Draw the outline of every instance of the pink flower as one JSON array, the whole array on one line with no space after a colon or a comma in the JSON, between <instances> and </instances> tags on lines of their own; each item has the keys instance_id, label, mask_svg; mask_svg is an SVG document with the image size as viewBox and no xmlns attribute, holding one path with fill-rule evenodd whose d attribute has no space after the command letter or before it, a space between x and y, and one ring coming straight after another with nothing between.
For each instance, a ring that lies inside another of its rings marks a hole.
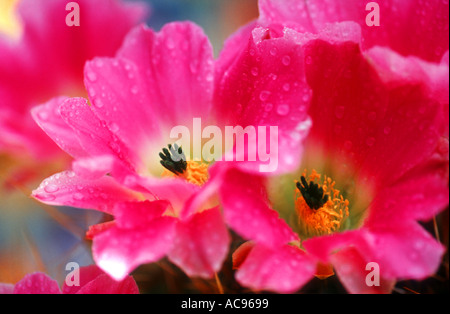
<instances>
[{"instance_id":1,"label":"pink flower","mask_svg":"<svg viewBox=\"0 0 450 314\"><path fill-rule=\"evenodd\" d=\"M94 265L81 267L78 269L79 279L79 285L70 286L65 282L61 291L59 287L58 282L54 280L45 273L38 272L27 275L14 285L8 284L0 283L0 294L86 294L139 294L139 289L133 277L129 276L122 281L118 282L113 280L106 274Z\"/></svg>"},{"instance_id":2,"label":"pink flower","mask_svg":"<svg viewBox=\"0 0 450 314\"><path fill-rule=\"evenodd\" d=\"M373 1L378 4L380 26L368 26L366 19L372 20L371 13L375 13L372 6L367 6L368 2L356 0L340 1L333 1L315 0L311 1L289 0L259 0L260 16L259 22L263 25L278 24L287 26L300 32L317 33L329 23L352 21L360 25L362 38L361 49L366 50L376 46L382 46L387 47L404 56L413 55L427 61L440 62L443 57L449 49L449 30L448 26L449 14L447 1L419 0L385 0L381 2Z\"/></svg>"},{"instance_id":3,"label":"pink flower","mask_svg":"<svg viewBox=\"0 0 450 314\"><path fill-rule=\"evenodd\" d=\"M289 27L272 26L271 34L294 38L303 50L307 82L312 89L310 113L313 126L305 142L300 167L289 174L272 177L230 168L225 163L216 166L226 169L220 191L225 221L245 239L251 240L234 253L237 280L244 286L286 293L296 291L314 276L327 277L335 271L340 280L350 293L390 292L397 279L423 279L435 272L441 261L445 248L422 228L419 222L429 220L448 205L448 158L442 158L448 150L448 140L443 142L442 135L448 133L448 118L441 114L448 106L448 62L438 63L422 60L418 56L434 61L441 59L433 53L443 53L448 47L448 39L443 38L436 43L445 45L435 50L431 45L432 35L417 43L388 39L398 52L386 47L373 46L367 29L353 22L344 22L325 25L325 17L313 28L311 21L305 24L295 24L302 12L319 17L331 12L342 3L330 4L330 10L319 10L326 2L260 1L263 22L280 22ZM380 266L380 285L370 285L365 282L369 272L365 267L372 262ZM437 23L431 25L448 34L448 19L447 26ZM394 35L404 28L386 28L385 32ZM310 7L308 11L297 11L295 5ZM361 29L365 42L361 50ZM409 12L410 6L397 8ZM383 21L387 24L392 22L386 17ZM338 14L330 14L334 18L341 18ZM403 56L398 53L418 55Z\"/></svg>"},{"instance_id":4,"label":"pink flower","mask_svg":"<svg viewBox=\"0 0 450 314\"><path fill-rule=\"evenodd\" d=\"M303 75L301 52L292 40L284 38L269 39L263 29L256 29L251 38L246 36L247 49L242 53L229 44L216 62L213 57L212 47L201 29L189 22L168 24L157 33L143 26L135 29L129 34L115 58L96 58L85 66L85 82L91 104L84 98L56 98L32 110L35 120L60 147L75 158L71 171L59 173L45 180L32 194L37 199L51 205L66 205L103 211L113 216L113 222L93 227L88 234L93 240L93 255L97 265L114 278L120 280L139 265L156 261L165 256L191 276L210 277L219 270L226 256L230 239L215 194L222 173L210 172L210 164L192 159L177 164L167 158L171 154L185 152L185 146L180 151L172 145L174 141L169 135L173 127L184 126L194 135L194 118L208 126L212 125L222 130L227 126L278 126L279 147L286 152L278 159L277 174L297 168L299 162L290 156L300 154L300 143L309 126L309 120L306 114L307 104L299 96L310 91L305 82L300 79ZM250 167L253 171L266 161L242 161L231 163L238 167Z\"/></svg>"},{"instance_id":5,"label":"pink flower","mask_svg":"<svg viewBox=\"0 0 450 314\"><path fill-rule=\"evenodd\" d=\"M80 8L80 26L66 26L66 16L71 12L66 10L67 0L21 0L17 8L17 16L20 26L13 37L0 36L0 152L4 152L17 156L30 156L35 160L48 160L61 155L61 150L38 128L28 111L34 106L59 95L84 95L83 76L84 62L96 56L112 56L119 47L126 33L144 17L147 8L140 2L128 3L117 0L104 0L96 1L84 0L76 1Z\"/></svg>"}]
</instances>

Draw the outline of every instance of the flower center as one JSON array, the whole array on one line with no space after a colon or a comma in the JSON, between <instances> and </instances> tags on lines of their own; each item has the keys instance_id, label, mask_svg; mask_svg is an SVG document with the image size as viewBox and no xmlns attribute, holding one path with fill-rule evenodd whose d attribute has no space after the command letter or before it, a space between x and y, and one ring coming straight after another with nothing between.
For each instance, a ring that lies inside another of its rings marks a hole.
<instances>
[{"instance_id":1,"label":"flower center","mask_svg":"<svg viewBox=\"0 0 450 314\"><path fill-rule=\"evenodd\" d=\"M169 144L167 148L163 148L159 155L161 159L160 162L165 169L162 176L177 176L184 179L189 182L200 186L204 184L208 179L208 164L200 162L194 161L186 161L186 157L181 148L176 144L173 145Z\"/></svg>"},{"instance_id":2,"label":"flower center","mask_svg":"<svg viewBox=\"0 0 450 314\"><path fill-rule=\"evenodd\" d=\"M300 182L296 182L297 188L295 198L295 208L298 218L299 227L304 231L307 236L316 236L330 234L340 229L344 221L349 215L348 206L350 202L341 195L339 190L335 189L335 182L330 178L325 175L321 183L321 176L314 169L309 176L307 181L306 169L301 177Z\"/></svg>"}]
</instances>

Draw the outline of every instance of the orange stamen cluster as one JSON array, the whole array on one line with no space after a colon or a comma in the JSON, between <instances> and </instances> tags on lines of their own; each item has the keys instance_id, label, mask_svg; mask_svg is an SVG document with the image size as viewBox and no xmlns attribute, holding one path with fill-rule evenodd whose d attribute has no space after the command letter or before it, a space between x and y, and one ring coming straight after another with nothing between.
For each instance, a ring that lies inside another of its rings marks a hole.
<instances>
[{"instance_id":1,"label":"orange stamen cluster","mask_svg":"<svg viewBox=\"0 0 450 314\"><path fill-rule=\"evenodd\" d=\"M312 172L309 176L309 181L318 184L323 189L324 193L329 195L328 200L323 205L323 206L317 209L310 208L300 191L296 188L296 196L295 207L300 228L309 236L315 236L329 234L339 230L349 214L348 208L349 202L340 195L340 191L335 188L335 182L329 177L325 176L321 185L320 184L321 175L314 170ZM302 175L307 178L306 169Z\"/></svg>"}]
</instances>

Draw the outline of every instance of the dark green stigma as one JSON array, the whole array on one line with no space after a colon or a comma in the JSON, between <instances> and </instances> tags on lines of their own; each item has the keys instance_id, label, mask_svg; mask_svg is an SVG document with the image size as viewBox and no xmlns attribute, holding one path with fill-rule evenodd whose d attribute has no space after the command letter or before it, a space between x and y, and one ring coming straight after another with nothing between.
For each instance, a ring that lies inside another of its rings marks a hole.
<instances>
[{"instance_id":1,"label":"dark green stigma","mask_svg":"<svg viewBox=\"0 0 450 314\"><path fill-rule=\"evenodd\" d=\"M186 170L187 166L186 158L183 152L181 147L176 144L172 145L169 143L168 148L163 148L159 155L161 159L160 162L163 167L177 175L182 173Z\"/></svg>"},{"instance_id":2,"label":"dark green stigma","mask_svg":"<svg viewBox=\"0 0 450 314\"><path fill-rule=\"evenodd\" d=\"M305 177L301 175L301 183L299 182L296 183L297 188L299 189L305 201L310 208L316 210L322 207L329 199L329 195L327 194L324 195L324 191L322 187L312 181L309 182L309 186Z\"/></svg>"}]
</instances>

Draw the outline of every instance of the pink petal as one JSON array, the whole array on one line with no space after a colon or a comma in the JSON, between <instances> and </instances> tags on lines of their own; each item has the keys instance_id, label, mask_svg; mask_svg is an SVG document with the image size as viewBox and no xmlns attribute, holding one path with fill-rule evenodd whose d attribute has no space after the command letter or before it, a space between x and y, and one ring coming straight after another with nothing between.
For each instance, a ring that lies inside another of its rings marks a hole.
<instances>
[{"instance_id":1,"label":"pink petal","mask_svg":"<svg viewBox=\"0 0 450 314\"><path fill-rule=\"evenodd\" d=\"M302 50L293 40L282 38L270 38L269 30L261 28L256 28L248 40L246 49L240 49L232 43L225 47L230 51L223 51L220 57L225 60L219 60L219 70L216 74L215 91L214 99L217 106L215 110L218 119L227 125L239 125L245 127L250 125L266 127L266 134L269 126L277 127L278 133L276 146L278 150L276 154L277 164L272 173L280 173L296 169L300 163L301 143L310 128L310 121L306 113L311 99L311 91L304 79L304 58ZM223 66L227 64L231 65L224 71ZM247 144L245 151L249 150L249 144ZM257 159L258 165L263 161ZM242 167L247 168L248 162ZM234 62L228 61L233 59L234 54ZM250 139L248 143L254 143Z\"/></svg>"},{"instance_id":2,"label":"pink petal","mask_svg":"<svg viewBox=\"0 0 450 314\"><path fill-rule=\"evenodd\" d=\"M80 286L68 286L64 283L63 290L63 294L136 294L140 293L138 287L133 277L129 276L122 281L118 282L114 280L104 273L101 269L94 265L82 267L79 269L80 275Z\"/></svg>"},{"instance_id":3,"label":"pink petal","mask_svg":"<svg viewBox=\"0 0 450 314\"><path fill-rule=\"evenodd\" d=\"M407 82L411 84L415 83L419 83L424 85L430 98L434 99L443 104L448 103L449 95L449 68L448 64L442 63L433 63L424 61L416 57L403 57L387 48L379 47L374 47L366 52L367 57L375 61L373 64L376 68L380 76L385 84L394 84L399 81Z\"/></svg>"},{"instance_id":4,"label":"pink petal","mask_svg":"<svg viewBox=\"0 0 450 314\"><path fill-rule=\"evenodd\" d=\"M152 221L143 227L140 227L128 229L116 227L112 227L105 231L94 237L92 250L95 262L100 268L117 281L123 280L133 269L142 264L149 263L157 261L168 253L172 247L174 235L176 219L172 217L162 217Z\"/></svg>"},{"instance_id":5,"label":"pink petal","mask_svg":"<svg viewBox=\"0 0 450 314\"><path fill-rule=\"evenodd\" d=\"M233 269L239 269L242 264L248 256L252 249L254 248L255 244L253 241L247 241L242 244L233 252L232 257L233 265Z\"/></svg>"},{"instance_id":6,"label":"pink petal","mask_svg":"<svg viewBox=\"0 0 450 314\"><path fill-rule=\"evenodd\" d=\"M392 229L384 229L371 230L369 234L366 234L365 240L368 246L367 249L363 248L362 254L366 255L370 261L377 262L382 270L382 276L387 279L400 278L408 278L421 280L435 273L440 265L445 249L443 245L439 243L417 223L404 223L406 224L396 226Z\"/></svg>"},{"instance_id":7,"label":"pink petal","mask_svg":"<svg viewBox=\"0 0 450 314\"><path fill-rule=\"evenodd\" d=\"M372 229L364 228L352 231L308 239L302 243L307 252L326 262L333 258L333 254L346 248L353 247L359 252L366 263L371 262L375 262L379 264L382 273L382 277L386 279L423 279L433 274L437 269L440 263L444 250L443 246L434 239L421 227L415 222L408 221L401 224L399 223L389 227L377 227Z\"/></svg>"},{"instance_id":8,"label":"pink petal","mask_svg":"<svg viewBox=\"0 0 450 314\"><path fill-rule=\"evenodd\" d=\"M81 288L76 294L139 294L139 289L133 277L129 276L123 280L118 282L110 277L106 274L102 274Z\"/></svg>"},{"instance_id":9,"label":"pink petal","mask_svg":"<svg viewBox=\"0 0 450 314\"><path fill-rule=\"evenodd\" d=\"M387 280L382 277L383 273L381 268L380 271L379 283L372 284L370 280L375 280L371 273L374 269L369 265L367 268L368 263L355 248L349 247L338 252L332 256L332 263L341 283L344 285L348 292L356 294L363 294L371 293L369 294L391 293L392 290L395 284L395 280ZM366 280L368 280L368 285Z\"/></svg>"},{"instance_id":10,"label":"pink petal","mask_svg":"<svg viewBox=\"0 0 450 314\"><path fill-rule=\"evenodd\" d=\"M296 247L285 245L273 248L268 248L262 245L255 245L239 269L236 274L236 278L241 285L257 290L268 290L283 293L292 293L296 291L313 277L315 272L316 267L315 262Z\"/></svg>"},{"instance_id":11,"label":"pink petal","mask_svg":"<svg viewBox=\"0 0 450 314\"><path fill-rule=\"evenodd\" d=\"M189 22L167 24L157 34L144 26L136 27L128 36L115 59L96 59L85 66L85 81L95 113L102 119L108 121L111 130L141 156L142 160L148 160L149 151L153 151L156 157L158 151L172 141L168 136L170 128L179 125L192 125L192 118L197 117L207 119L211 104L213 77L213 59L212 48L206 36L199 27Z\"/></svg>"},{"instance_id":12,"label":"pink petal","mask_svg":"<svg viewBox=\"0 0 450 314\"><path fill-rule=\"evenodd\" d=\"M156 138L160 138L161 129L159 128L160 122L154 112L154 102L145 98L146 94L146 87L144 87L143 73L144 69L140 69L132 62L127 59L116 58L116 59L97 58L93 61L87 62L85 66L85 82L89 95L90 100L93 105L91 108L100 119L105 121L110 131L130 148L137 153L141 153L141 157L147 148L145 144ZM154 147L159 150L163 146Z\"/></svg>"},{"instance_id":13,"label":"pink petal","mask_svg":"<svg viewBox=\"0 0 450 314\"><path fill-rule=\"evenodd\" d=\"M73 171L65 171L54 175L44 180L39 187L32 192L32 196L42 202L51 205L64 205L90 209L95 209L110 213L115 203L122 201L126 201L139 199L137 193L129 190L118 184L112 177L106 176L93 180L86 179L75 175Z\"/></svg>"},{"instance_id":14,"label":"pink petal","mask_svg":"<svg viewBox=\"0 0 450 314\"><path fill-rule=\"evenodd\" d=\"M60 294L61 292L57 282L45 274L43 273L33 273L26 276L17 283L14 288L14 294Z\"/></svg>"},{"instance_id":15,"label":"pink petal","mask_svg":"<svg viewBox=\"0 0 450 314\"><path fill-rule=\"evenodd\" d=\"M97 118L91 108L88 104L86 99L80 98L72 98L65 101L60 107L60 112L61 116L66 123L73 128L82 147L91 155L105 155L112 154L122 161L132 169L134 166L139 165L139 162L130 149L112 133L106 124Z\"/></svg>"},{"instance_id":16,"label":"pink petal","mask_svg":"<svg viewBox=\"0 0 450 314\"><path fill-rule=\"evenodd\" d=\"M185 271L188 276L198 276L206 278L210 278L221 269L223 262L226 258L230 241L226 225L224 224L220 209L217 207L200 212L194 215L187 221L179 221L176 227L176 235L173 247L168 255L171 261Z\"/></svg>"},{"instance_id":17,"label":"pink petal","mask_svg":"<svg viewBox=\"0 0 450 314\"><path fill-rule=\"evenodd\" d=\"M277 246L298 240L298 236L295 234L284 220L278 217L278 213L268 206L267 195L264 194L265 188L261 181L263 178L253 175L247 175L237 170L229 170L224 177L219 193L224 210L224 216L229 226L244 238L271 247Z\"/></svg>"},{"instance_id":18,"label":"pink petal","mask_svg":"<svg viewBox=\"0 0 450 314\"><path fill-rule=\"evenodd\" d=\"M329 263L331 257L333 253L347 247L360 246L362 242L361 241L361 233L365 233L365 229L356 229L358 230L347 231L325 236L315 237L308 239L303 241L302 244L308 253L316 257L323 263Z\"/></svg>"},{"instance_id":19,"label":"pink petal","mask_svg":"<svg viewBox=\"0 0 450 314\"><path fill-rule=\"evenodd\" d=\"M376 46L384 46L389 47L403 55L415 55L424 59L437 62L448 48L449 43L448 14L448 3L440 1L398 0L391 0L379 3L380 11L380 26L367 26L366 17L372 10L366 10L367 2L357 0L343 1L310 1L306 2L294 0L259 0L262 24L280 23L290 27L294 27L300 31L318 32L328 23L347 21L356 21L362 28L363 48L367 49Z\"/></svg>"},{"instance_id":20,"label":"pink petal","mask_svg":"<svg viewBox=\"0 0 450 314\"><path fill-rule=\"evenodd\" d=\"M383 82L380 78L373 60L368 60L359 50L358 45L349 42L336 45L331 45L321 41L310 41L306 48L306 74L315 95L311 109L311 115L314 122L310 135L305 145L320 143L328 155L332 155L337 164L346 164L359 173L349 174L355 177L359 176L358 180L375 182L377 186L392 183L407 171L430 156L444 130L444 119L442 115L442 104L430 97L426 89L426 82L410 82L399 77L395 80ZM411 146L411 139L415 141ZM416 147L422 148L419 152Z\"/></svg>"},{"instance_id":21,"label":"pink petal","mask_svg":"<svg viewBox=\"0 0 450 314\"><path fill-rule=\"evenodd\" d=\"M394 184L386 187L377 193L375 199L371 202L369 214L365 222L366 226L383 226L387 225L394 226L398 223L410 220L416 220L427 221L447 207L449 202L448 185L448 160L437 159L433 159L413 169Z\"/></svg>"},{"instance_id":22,"label":"pink petal","mask_svg":"<svg viewBox=\"0 0 450 314\"><path fill-rule=\"evenodd\" d=\"M190 22L175 22L167 24L157 33L145 27L136 28L126 39L118 53L118 57L126 58L134 62L139 70L143 75L144 89L147 94L147 99L151 104L156 116L167 122L170 127L181 124L186 123L186 118L199 117L207 118L211 105L213 78L213 50L208 38L200 27Z\"/></svg>"},{"instance_id":23,"label":"pink petal","mask_svg":"<svg viewBox=\"0 0 450 314\"><path fill-rule=\"evenodd\" d=\"M253 29L257 26L257 22L250 22L250 23L241 27L229 37L225 41L223 47L217 60L215 64L215 75L219 80L223 78L228 70L237 61L237 56L241 55L244 49L249 46L249 41L252 40L252 33Z\"/></svg>"},{"instance_id":24,"label":"pink petal","mask_svg":"<svg viewBox=\"0 0 450 314\"><path fill-rule=\"evenodd\" d=\"M211 208L207 202L193 205L190 201L198 196L201 200L206 200L202 197L198 195L203 192L203 187L190 183L183 179L179 178L159 178L145 177L131 174L121 179L122 184L127 187L134 190L139 191L147 195L149 199L162 199L169 200L173 211L173 214L178 217L183 211L184 213L183 217L188 216L191 211L195 212L199 210Z\"/></svg>"},{"instance_id":25,"label":"pink petal","mask_svg":"<svg viewBox=\"0 0 450 314\"><path fill-rule=\"evenodd\" d=\"M56 97L41 105L34 107L31 111L33 118L36 122L53 141L66 152L73 157L82 157L88 155L77 139L75 131L67 124L63 120L59 112L59 108L62 103L68 99L68 97Z\"/></svg>"},{"instance_id":26,"label":"pink petal","mask_svg":"<svg viewBox=\"0 0 450 314\"><path fill-rule=\"evenodd\" d=\"M135 202L125 202L117 203L114 208L113 212L115 219L115 223L117 227L129 229L145 227L145 226L163 215L170 205L169 201L163 200L151 201L145 200L147 201Z\"/></svg>"}]
</instances>

